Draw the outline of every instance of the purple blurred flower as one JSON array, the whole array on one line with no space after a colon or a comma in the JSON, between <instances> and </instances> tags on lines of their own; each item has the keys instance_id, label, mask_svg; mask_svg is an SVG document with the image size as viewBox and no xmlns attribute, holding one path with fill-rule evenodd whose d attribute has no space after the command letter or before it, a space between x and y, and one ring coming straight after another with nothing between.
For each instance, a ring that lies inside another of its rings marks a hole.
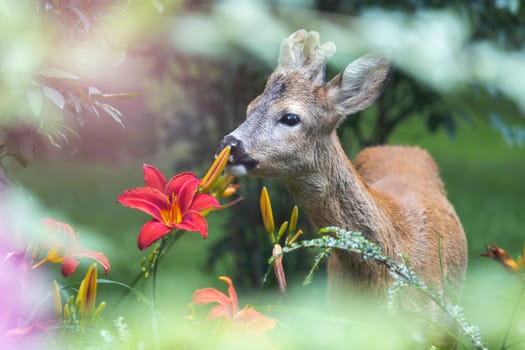
<instances>
[{"instance_id":1,"label":"purple blurred flower","mask_svg":"<svg viewBox=\"0 0 525 350\"><path fill-rule=\"evenodd\" d=\"M0 290L2 290L2 298L0 298L0 349L21 349L34 347L38 338L38 347L42 349L42 341L40 335L46 335L49 328L57 323L52 310L52 301L46 302L50 290L46 287L51 285L50 280L43 274L43 270L31 271L28 264L25 260L24 253L12 252L0 258Z\"/></svg>"}]
</instances>

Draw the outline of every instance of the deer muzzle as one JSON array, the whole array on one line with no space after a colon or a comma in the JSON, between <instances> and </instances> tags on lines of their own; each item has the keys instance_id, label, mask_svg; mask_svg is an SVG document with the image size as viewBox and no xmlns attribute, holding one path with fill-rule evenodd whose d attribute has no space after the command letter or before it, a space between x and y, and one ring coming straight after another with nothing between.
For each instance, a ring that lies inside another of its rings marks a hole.
<instances>
[{"instance_id":1,"label":"deer muzzle","mask_svg":"<svg viewBox=\"0 0 525 350\"><path fill-rule=\"evenodd\" d=\"M247 175L250 171L256 167L258 162L247 153L242 141L231 135L226 135L223 139L219 144L216 153L216 155L223 149L228 146L232 147L231 148L230 155L228 161L226 171L235 176L242 176Z\"/></svg>"}]
</instances>

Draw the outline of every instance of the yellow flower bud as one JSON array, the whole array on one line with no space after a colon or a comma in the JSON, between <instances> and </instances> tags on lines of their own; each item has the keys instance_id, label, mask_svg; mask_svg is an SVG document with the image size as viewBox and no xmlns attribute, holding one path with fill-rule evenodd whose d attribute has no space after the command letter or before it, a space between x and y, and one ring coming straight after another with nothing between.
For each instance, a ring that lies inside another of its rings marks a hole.
<instances>
[{"instance_id":1,"label":"yellow flower bud","mask_svg":"<svg viewBox=\"0 0 525 350\"><path fill-rule=\"evenodd\" d=\"M227 146L220 152L201 181L200 188L201 192L208 192L210 188L214 185L226 166L227 162L229 158L231 147Z\"/></svg>"},{"instance_id":2,"label":"yellow flower bud","mask_svg":"<svg viewBox=\"0 0 525 350\"><path fill-rule=\"evenodd\" d=\"M93 317L94 319L98 317L104 310L106 306L106 304L105 302L101 302L95 310L93 314Z\"/></svg>"},{"instance_id":3,"label":"yellow flower bud","mask_svg":"<svg viewBox=\"0 0 525 350\"><path fill-rule=\"evenodd\" d=\"M64 305L64 311L63 309L64 315L63 313L64 320L66 323L70 321L71 319L71 313L70 309L69 304L65 304L67 305Z\"/></svg>"},{"instance_id":4,"label":"yellow flower bud","mask_svg":"<svg viewBox=\"0 0 525 350\"><path fill-rule=\"evenodd\" d=\"M288 221L285 221L280 227L280 228L277 235L276 242L278 243L284 234L288 226Z\"/></svg>"},{"instance_id":5,"label":"yellow flower bud","mask_svg":"<svg viewBox=\"0 0 525 350\"><path fill-rule=\"evenodd\" d=\"M286 245L290 245L294 243L303 233L303 232L300 228L296 233L291 239L286 242Z\"/></svg>"},{"instance_id":6,"label":"yellow flower bud","mask_svg":"<svg viewBox=\"0 0 525 350\"><path fill-rule=\"evenodd\" d=\"M53 307L54 311L57 318L62 319L63 315L62 304L60 287L57 282L56 279L53 283L53 302L54 300Z\"/></svg>"},{"instance_id":7,"label":"yellow flower bud","mask_svg":"<svg viewBox=\"0 0 525 350\"><path fill-rule=\"evenodd\" d=\"M270 239L272 243L276 243L275 242L274 232L275 228L271 204L268 192L266 187L263 187L260 197L260 205L263 222L266 232L270 235Z\"/></svg>"},{"instance_id":8,"label":"yellow flower bud","mask_svg":"<svg viewBox=\"0 0 525 350\"><path fill-rule=\"evenodd\" d=\"M239 185L237 184L230 184L227 188L222 191L220 195L221 198L227 198L231 196L236 193L239 187Z\"/></svg>"},{"instance_id":9,"label":"yellow flower bud","mask_svg":"<svg viewBox=\"0 0 525 350\"><path fill-rule=\"evenodd\" d=\"M290 220L289 231L288 235L291 236L295 231L297 225L298 215L298 208L299 207L295 206L294 207L291 214Z\"/></svg>"},{"instance_id":10,"label":"yellow flower bud","mask_svg":"<svg viewBox=\"0 0 525 350\"><path fill-rule=\"evenodd\" d=\"M78 307L81 317L85 318L90 315L93 311L96 299L97 287L97 267L96 263L93 263L88 270L79 288L76 301L78 303Z\"/></svg>"}]
</instances>

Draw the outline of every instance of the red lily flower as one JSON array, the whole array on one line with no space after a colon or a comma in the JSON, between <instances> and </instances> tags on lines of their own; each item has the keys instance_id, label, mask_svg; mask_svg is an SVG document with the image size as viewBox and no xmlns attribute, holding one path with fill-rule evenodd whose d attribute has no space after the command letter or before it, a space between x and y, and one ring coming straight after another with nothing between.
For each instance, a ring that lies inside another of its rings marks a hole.
<instances>
[{"instance_id":1,"label":"red lily flower","mask_svg":"<svg viewBox=\"0 0 525 350\"><path fill-rule=\"evenodd\" d=\"M140 229L138 240L138 246L141 250L148 247L174 229L177 229L200 233L204 240L208 233L208 226L202 212L208 209L220 207L218 201L211 195L197 192L201 180L196 178L195 174L188 172L177 174L167 182L164 176L159 170L152 166L144 164L144 179L146 186L125 191L120 195L117 201L123 205L142 211L154 217Z\"/></svg>"},{"instance_id":2,"label":"red lily flower","mask_svg":"<svg viewBox=\"0 0 525 350\"><path fill-rule=\"evenodd\" d=\"M110 269L109 262L103 253L83 248L77 240L77 236L71 226L67 224L47 217L43 222L47 229L54 237L48 245L48 251L45 257L30 268L35 269L46 262L57 263L62 263L61 272L63 276L67 277L74 273L79 263L78 258L91 258L101 264L104 269L106 276Z\"/></svg>"},{"instance_id":3,"label":"red lily flower","mask_svg":"<svg viewBox=\"0 0 525 350\"><path fill-rule=\"evenodd\" d=\"M262 315L253 308L247 305L239 311L238 304L237 294L230 277L222 276L218 278L228 284L228 296L214 288L209 288L199 289L194 292L192 300L196 305L203 305L214 302L219 304L211 309L208 315L208 320L219 318L224 318L232 321L248 330L260 333L264 333L274 328L277 320Z\"/></svg>"}]
</instances>

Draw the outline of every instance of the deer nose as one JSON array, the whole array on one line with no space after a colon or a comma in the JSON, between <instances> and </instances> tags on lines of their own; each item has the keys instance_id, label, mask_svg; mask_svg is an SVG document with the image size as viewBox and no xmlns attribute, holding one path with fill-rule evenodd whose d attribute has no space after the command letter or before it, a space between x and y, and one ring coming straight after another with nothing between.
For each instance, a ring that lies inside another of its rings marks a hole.
<instances>
[{"instance_id":1,"label":"deer nose","mask_svg":"<svg viewBox=\"0 0 525 350\"><path fill-rule=\"evenodd\" d=\"M223 149L228 146L232 147L231 148L230 153L230 160L228 161L235 161L235 159L243 158L244 155L245 157L245 150L241 140L238 139L233 136L227 134L219 144L216 153L216 155Z\"/></svg>"},{"instance_id":2,"label":"deer nose","mask_svg":"<svg viewBox=\"0 0 525 350\"><path fill-rule=\"evenodd\" d=\"M218 146L216 155L227 146L231 147L229 159L227 165L234 167L230 169L232 174L236 176L246 175L250 171L256 167L259 162L253 158L247 153L242 141L231 135L227 135L219 144Z\"/></svg>"}]
</instances>

